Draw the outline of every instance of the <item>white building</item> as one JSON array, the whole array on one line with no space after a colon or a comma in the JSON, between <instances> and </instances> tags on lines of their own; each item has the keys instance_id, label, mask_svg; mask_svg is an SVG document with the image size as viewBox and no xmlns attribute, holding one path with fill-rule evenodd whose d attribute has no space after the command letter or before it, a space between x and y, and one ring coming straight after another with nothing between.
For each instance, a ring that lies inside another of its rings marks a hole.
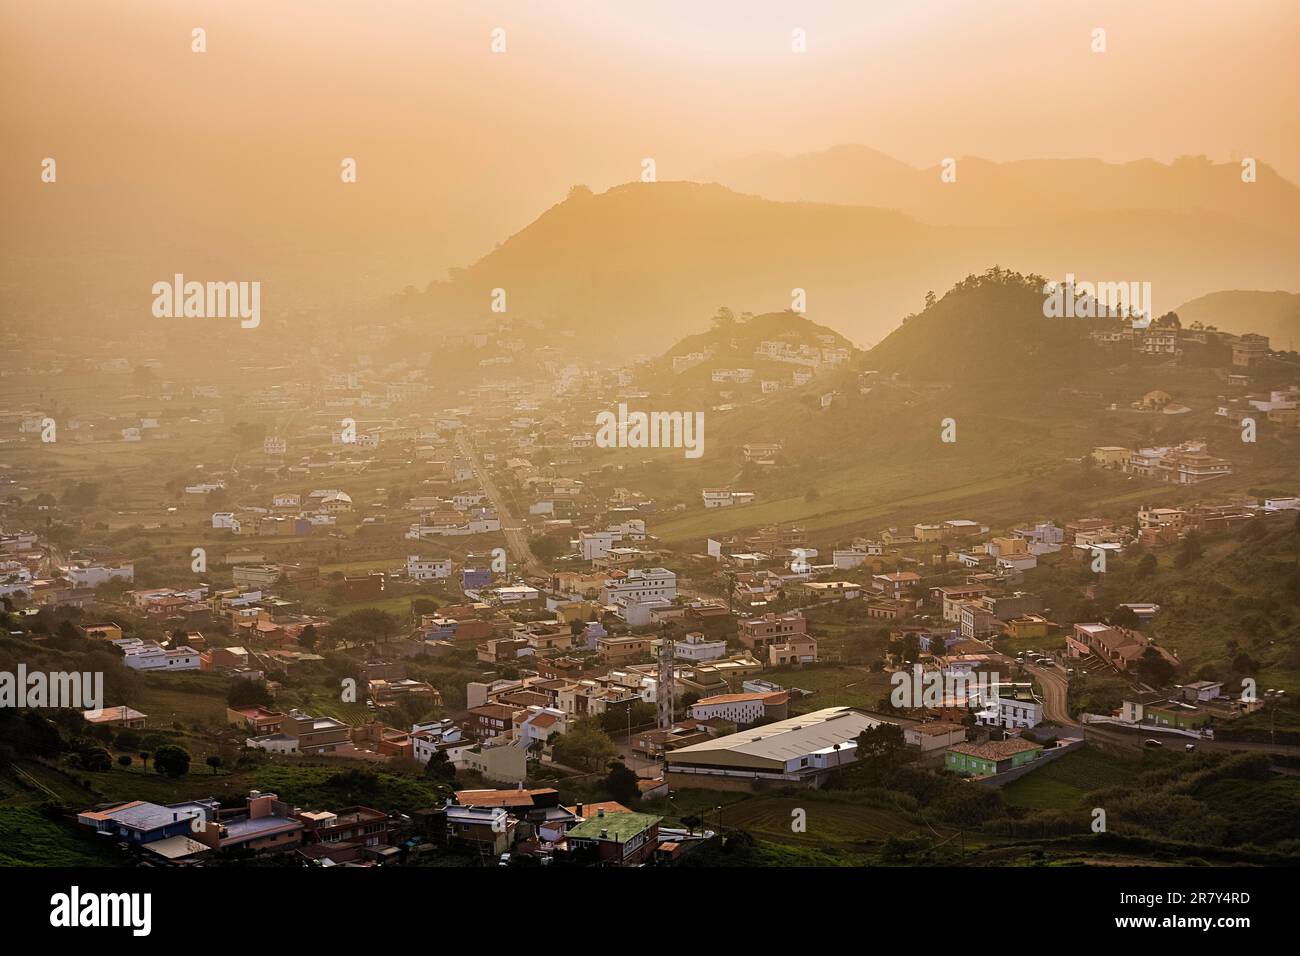
<instances>
[{"instance_id":1,"label":"white building","mask_svg":"<svg viewBox=\"0 0 1300 956\"><path fill-rule=\"evenodd\" d=\"M439 751L445 751L454 764L460 756L460 750L474 746L476 742L465 736L457 725L449 719L415 724L411 728L411 738L413 746L413 758L421 764L427 764L434 754Z\"/></svg>"},{"instance_id":2,"label":"white building","mask_svg":"<svg viewBox=\"0 0 1300 956\"><path fill-rule=\"evenodd\" d=\"M224 482L208 482L187 486L184 490L186 494L207 494L224 489Z\"/></svg>"},{"instance_id":3,"label":"white building","mask_svg":"<svg viewBox=\"0 0 1300 956\"><path fill-rule=\"evenodd\" d=\"M832 550L832 564L836 569L849 570L863 565L871 555L867 550L852 549Z\"/></svg>"},{"instance_id":4,"label":"white building","mask_svg":"<svg viewBox=\"0 0 1300 956\"><path fill-rule=\"evenodd\" d=\"M753 492L739 492L726 489L702 489L702 496L703 503L705 508L711 508L728 507L734 505L742 505L751 503L757 495Z\"/></svg>"},{"instance_id":5,"label":"white building","mask_svg":"<svg viewBox=\"0 0 1300 956\"><path fill-rule=\"evenodd\" d=\"M406 570L409 578L418 581L424 581L449 578L452 573L452 562L451 558L441 559L423 558L418 555L407 555Z\"/></svg>"},{"instance_id":6,"label":"white building","mask_svg":"<svg viewBox=\"0 0 1300 956\"><path fill-rule=\"evenodd\" d=\"M998 691L997 696L984 695L981 701L982 705L977 716L978 723L988 726L998 726L1006 728L1034 728L1042 721L1043 713L1042 702L1032 697L1028 689L1015 691L1005 687ZM1002 696L1005 691L1008 695Z\"/></svg>"},{"instance_id":7,"label":"white building","mask_svg":"<svg viewBox=\"0 0 1300 956\"><path fill-rule=\"evenodd\" d=\"M708 640L701 632L687 633L685 639L674 643L674 656L678 659L694 661L704 661L718 659L726 656L727 652L726 640Z\"/></svg>"},{"instance_id":8,"label":"white building","mask_svg":"<svg viewBox=\"0 0 1300 956\"><path fill-rule=\"evenodd\" d=\"M115 579L134 582L134 567L132 562L122 562L117 564L101 564L79 563L62 568L63 574L74 586L93 588Z\"/></svg>"},{"instance_id":9,"label":"white building","mask_svg":"<svg viewBox=\"0 0 1300 956\"><path fill-rule=\"evenodd\" d=\"M1293 497L1275 498L1269 498L1264 500L1263 508L1267 511L1292 510L1300 510L1300 497Z\"/></svg>"},{"instance_id":10,"label":"white building","mask_svg":"<svg viewBox=\"0 0 1300 956\"><path fill-rule=\"evenodd\" d=\"M708 509L732 506L732 502L731 491L727 489L702 489L702 496L704 507Z\"/></svg>"},{"instance_id":11,"label":"white building","mask_svg":"<svg viewBox=\"0 0 1300 956\"><path fill-rule=\"evenodd\" d=\"M408 540L416 540L429 537L450 536L466 536L476 534L497 532L501 530L500 520L494 513L485 509L481 509L469 515L463 522L453 523L449 522L429 525L423 524L411 524L405 536Z\"/></svg>"},{"instance_id":12,"label":"white building","mask_svg":"<svg viewBox=\"0 0 1300 956\"><path fill-rule=\"evenodd\" d=\"M611 523L606 531L619 535L622 540L633 541L644 541L647 535L645 519L632 518L616 523Z\"/></svg>"},{"instance_id":13,"label":"white building","mask_svg":"<svg viewBox=\"0 0 1300 956\"><path fill-rule=\"evenodd\" d=\"M131 669L149 671L198 671L201 665L199 653L191 647L183 646L172 649L165 649L153 642L137 642L123 647L124 655L123 663Z\"/></svg>"},{"instance_id":14,"label":"white building","mask_svg":"<svg viewBox=\"0 0 1300 956\"><path fill-rule=\"evenodd\" d=\"M676 749L665 755L669 783L691 786L707 786L707 777L733 777L747 781L766 780L816 784L826 773L856 760L856 739L862 731L885 722L880 718L843 707L831 707L757 728Z\"/></svg>"},{"instance_id":15,"label":"white building","mask_svg":"<svg viewBox=\"0 0 1300 956\"><path fill-rule=\"evenodd\" d=\"M584 560L592 560L605 557L612 546L621 540L621 535L613 531L581 532L576 542L579 551Z\"/></svg>"},{"instance_id":16,"label":"white building","mask_svg":"<svg viewBox=\"0 0 1300 956\"><path fill-rule=\"evenodd\" d=\"M673 601L677 595L675 572L661 567L645 569L631 569L622 577L612 577L607 580L602 590L602 602L618 604L655 600Z\"/></svg>"},{"instance_id":17,"label":"white building","mask_svg":"<svg viewBox=\"0 0 1300 956\"><path fill-rule=\"evenodd\" d=\"M484 592L483 596L493 597L502 604L515 604L541 600L542 593L537 589L527 585L507 585Z\"/></svg>"},{"instance_id":18,"label":"white building","mask_svg":"<svg viewBox=\"0 0 1300 956\"><path fill-rule=\"evenodd\" d=\"M732 721L739 725L748 725L768 715L770 709L775 708L779 709L782 717L790 695L783 691L774 693L751 693L725 694L701 699L692 706L690 712L692 718L701 721L717 718Z\"/></svg>"},{"instance_id":19,"label":"white building","mask_svg":"<svg viewBox=\"0 0 1300 956\"><path fill-rule=\"evenodd\" d=\"M517 739L520 746L526 748L538 741L546 742L553 734L564 734L567 730L568 715L562 710L552 707L529 706L527 717L517 723Z\"/></svg>"}]
</instances>

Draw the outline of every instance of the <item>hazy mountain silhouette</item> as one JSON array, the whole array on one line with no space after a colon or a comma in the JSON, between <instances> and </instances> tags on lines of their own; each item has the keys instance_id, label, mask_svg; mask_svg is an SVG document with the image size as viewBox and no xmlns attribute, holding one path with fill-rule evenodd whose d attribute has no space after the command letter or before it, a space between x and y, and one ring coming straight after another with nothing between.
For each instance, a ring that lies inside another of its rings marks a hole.
<instances>
[{"instance_id":1,"label":"hazy mountain silhouette","mask_svg":"<svg viewBox=\"0 0 1300 956\"><path fill-rule=\"evenodd\" d=\"M848 145L784 158L767 152L704 170L701 177L739 191L778 200L846 203L895 208L927 223L976 226L1035 222L1045 214L1072 213L1094 216L1126 210L1156 210L1181 214L1218 213L1264 229L1287 230L1300 216L1300 188L1259 163L1256 183L1242 183L1240 163L1215 163L1204 157L1183 157L1167 165L1150 159L1117 164L1094 159L1022 160L1000 163L972 157L958 159L956 183L942 182L938 163L919 170L868 147Z\"/></svg>"},{"instance_id":2,"label":"hazy mountain silhouette","mask_svg":"<svg viewBox=\"0 0 1300 956\"><path fill-rule=\"evenodd\" d=\"M1236 334L1253 332L1269 336L1273 349L1294 350L1300 345L1300 294L1282 291L1249 291L1235 290L1210 293L1185 303L1176 310L1184 327L1198 321L1205 325Z\"/></svg>"},{"instance_id":3,"label":"hazy mountain silhouette","mask_svg":"<svg viewBox=\"0 0 1300 956\"><path fill-rule=\"evenodd\" d=\"M756 313L790 308L792 289L806 289L806 311L865 346L896 327L899 317L918 308L925 289L945 289L993 261L1058 279L1070 272L1093 281L1150 281L1157 312L1207 291L1236 286L1286 286L1300 283L1296 238L1221 212L1138 209L1083 215L1071 211L1079 199L1044 193L1033 221L977 226L930 225L901 212L850 205L778 201L740 194L714 183L625 183L597 196L581 186L481 259L419 295L403 297L403 310L435 324L472 327L501 316L491 313L492 289L505 289L509 316L542 319L553 330L572 329L585 336L594 354L657 354L721 305Z\"/></svg>"}]
</instances>

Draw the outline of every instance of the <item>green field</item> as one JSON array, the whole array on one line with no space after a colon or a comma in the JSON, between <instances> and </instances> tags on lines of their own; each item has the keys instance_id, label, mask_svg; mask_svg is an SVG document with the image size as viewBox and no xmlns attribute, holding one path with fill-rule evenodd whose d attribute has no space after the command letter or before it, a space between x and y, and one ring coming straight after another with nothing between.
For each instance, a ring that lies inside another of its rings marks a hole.
<instances>
[{"instance_id":1,"label":"green field","mask_svg":"<svg viewBox=\"0 0 1300 956\"><path fill-rule=\"evenodd\" d=\"M48 816L35 807L0 806L0 867L36 866L49 867L78 867L115 865L117 858L111 847L95 842L95 836L81 834L63 820Z\"/></svg>"},{"instance_id":2,"label":"green field","mask_svg":"<svg viewBox=\"0 0 1300 956\"><path fill-rule=\"evenodd\" d=\"M1004 786L1001 791L1004 800L1008 805L1034 809L1072 809L1078 807L1083 796L1092 791L1129 782L1141 767L1136 762L1123 759L1094 747L1085 747L1055 759Z\"/></svg>"},{"instance_id":3,"label":"green field","mask_svg":"<svg viewBox=\"0 0 1300 956\"><path fill-rule=\"evenodd\" d=\"M846 802L834 802L795 796L768 797L756 796L722 812L724 827L739 827L762 839L778 843L820 847L837 844L877 843L895 835L922 835L939 840L949 835L950 831L941 831L938 836L925 826L907 821L901 815L875 807ZM801 833L792 829L796 811L805 811L806 831Z\"/></svg>"}]
</instances>

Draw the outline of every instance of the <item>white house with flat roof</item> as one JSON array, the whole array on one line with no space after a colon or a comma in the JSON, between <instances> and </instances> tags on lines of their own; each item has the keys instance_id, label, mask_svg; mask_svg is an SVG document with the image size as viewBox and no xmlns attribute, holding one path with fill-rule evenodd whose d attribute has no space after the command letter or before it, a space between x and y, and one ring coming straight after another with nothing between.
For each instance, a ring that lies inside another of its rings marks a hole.
<instances>
[{"instance_id":1,"label":"white house with flat roof","mask_svg":"<svg viewBox=\"0 0 1300 956\"><path fill-rule=\"evenodd\" d=\"M621 577L612 577L606 581L602 591L602 599L604 603L622 604L650 600L662 600L671 601L677 597L676 577L675 573L662 567L643 569L630 569Z\"/></svg>"},{"instance_id":2,"label":"white house with flat roof","mask_svg":"<svg viewBox=\"0 0 1300 956\"><path fill-rule=\"evenodd\" d=\"M407 575L411 580L424 581L449 578L452 573L453 562L450 558L440 559L422 557L418 555L408 555L406 562Z\"/></svg>"}]
</instances>

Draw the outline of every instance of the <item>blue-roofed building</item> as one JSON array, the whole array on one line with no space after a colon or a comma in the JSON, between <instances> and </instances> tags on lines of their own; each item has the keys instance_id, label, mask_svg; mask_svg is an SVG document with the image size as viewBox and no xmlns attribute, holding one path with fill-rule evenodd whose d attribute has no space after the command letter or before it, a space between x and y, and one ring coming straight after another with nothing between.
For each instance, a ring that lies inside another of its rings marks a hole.
<instances>
[{"instance_id":1,"label":"blue-roofed building","mask_svg":"<svg viewBox=\"0 0 1300 956\"><path fill-rule=\"evenodd\" d=\"M490 568L464 568L462 574L462 590L475 590L490 587L493 582L493 574Z\"/></svg>"},{"instance_id":2,"label":"blue-roofed building","mask_svg":"<svg viewBox=\"0 0 1300 956\"><path fill-rule=\"evenodd\" d=\"M215 799L190 801L165 806L143 801L134 801L109 807L105 809L88 811L78 814L78 822L83 826L131 843L142 845L176 836L187 835L216 819L219 805ZM196 825L195 819L202 821Z\"/></svg>"}]
</instances>

